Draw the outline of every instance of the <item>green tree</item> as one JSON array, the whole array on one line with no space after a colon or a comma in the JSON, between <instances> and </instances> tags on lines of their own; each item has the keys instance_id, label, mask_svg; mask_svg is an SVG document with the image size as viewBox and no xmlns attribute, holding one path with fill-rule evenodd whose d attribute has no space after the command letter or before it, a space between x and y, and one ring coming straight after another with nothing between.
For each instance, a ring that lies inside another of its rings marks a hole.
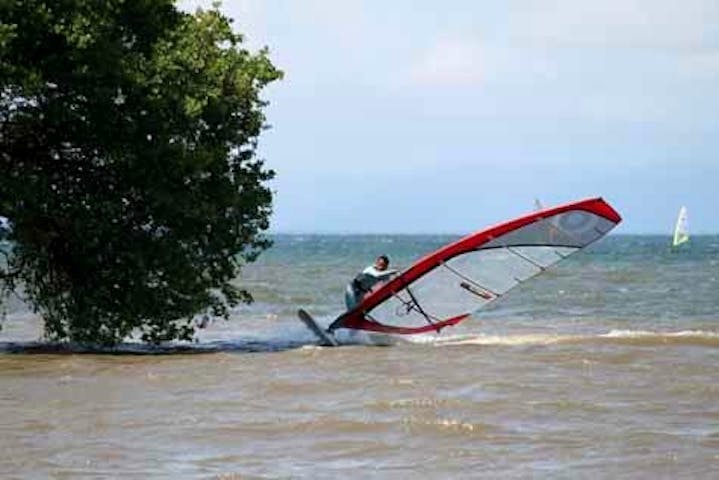
<instances>
[{"instance_id":1,"label":"green tree","mask_svg":"<svg viewBox=\"0 0 719 480\"><path fill-rule=\"evenodd\" d=\"M268 228L272 197L267 182L273 175L256 156L257 141L265 122L261 89L281 76L264 50L254 54L241 47L242 37L232 31L231 22L215 8L190 14L176 10L173 0L0 0L0 214L10 218L12 252L0 261L0 279L5 292L20 289L30 305L43 316L47 338L111 346L133 334L148 342L192 338L194 316L204 314L227 317L229 308L252 297L236 282L241 267L270 245L263 232Z\"/></svg>"}]
</instances>

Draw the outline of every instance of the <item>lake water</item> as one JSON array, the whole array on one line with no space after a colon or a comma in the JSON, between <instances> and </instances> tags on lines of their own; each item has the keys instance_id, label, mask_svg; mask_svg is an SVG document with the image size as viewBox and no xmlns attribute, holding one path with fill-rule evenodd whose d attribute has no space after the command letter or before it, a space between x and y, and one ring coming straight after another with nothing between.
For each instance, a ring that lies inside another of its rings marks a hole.
<instances>
[{"instance_id":1,"label":"lake water","mask_svg":"<svg viewBox=\"0 0 719 480\"><path fill-rule=\"evenodd\" d=\"M215 321L199 332L196 343L155 350L132 344L123 345L115 355L43 347L40 320L17 301L10 300L0 339L0 477L9 479L146 478L255 479L274 478L718 478L719 463L719 236L694 237L687 248L672 254L666 237L613 235L601 241L513 291L456 328L447 328L440 334L415 337L389 347L377 347L360 335L341 348L321 348L295 316L297 307L305 308L326 325L342 310L344 284L379 253L387 253L399 268L450 240L451 236L353 236L277 235L274 247L243 272L241 283L255 295L256 303L235 309L231 322Z\"/></svg>"}]
</instances>

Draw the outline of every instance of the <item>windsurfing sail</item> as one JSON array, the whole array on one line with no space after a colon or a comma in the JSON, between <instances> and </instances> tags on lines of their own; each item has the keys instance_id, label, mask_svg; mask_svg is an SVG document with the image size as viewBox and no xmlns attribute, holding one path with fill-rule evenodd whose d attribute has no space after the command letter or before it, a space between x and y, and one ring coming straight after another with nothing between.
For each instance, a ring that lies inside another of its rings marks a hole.
<instances>
[{"instance_id":1,"label":"windsurfing sail","mask_svg":"<svg viewBox=\"0 0 719 480\"><path fill-rule=\"evenodd\" d=\"M689 240L688 228L687 223L687 210L685 206L682 206L679 211L674 230L672 242L672 247L675 248Z\"/></svg>"},{"instance_id":2,"label":"windsurfing sail","mask_svg":"<svg viewBox=\"0 0 719 480\"><path fill-rule=\"evenodd\" d=\"M445 327L457 324L467 318L475 311L500 297L516 286L543 272L549 267L604 236L622 220L619 214L601 198L593 198L533 212L529 214L469 235L425 256L385 284L365 297L359 305L334 321L328 330L347 328L393 334L413 334L427 332L438 332Z\"/></svg>"}]
</instances>

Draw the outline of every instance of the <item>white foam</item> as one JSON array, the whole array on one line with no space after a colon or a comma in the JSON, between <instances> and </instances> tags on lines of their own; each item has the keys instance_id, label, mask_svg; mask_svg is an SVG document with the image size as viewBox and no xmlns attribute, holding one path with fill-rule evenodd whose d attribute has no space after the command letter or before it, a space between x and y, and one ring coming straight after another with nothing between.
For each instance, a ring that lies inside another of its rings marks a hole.
<instances>
[{"instance_id":1,"label":"white foam","mask_svg":"<svg viewBox=\"0 0 719 480\"><path fill-rule=\"evenodd\" d=\"M429 343L439 346L470 345L499 346L503 345L508 346L533 345L546 345L579 340L583 338L581 337L566 335L530 334L508 335L488 335L482 334L470 335L466 334L448 337L436 337L432 340L428 339L422 339L419 343Z\"/></svg>"},{"instance_id":2,"label":"white foam","mask_svg":"<svg viewBox=\"0 0 719 480\"><path fill-rule=\"evenodd\" d=\"M693 338L719 338L719 333L700 330L687 330L675 332L658 332L642 330L612 330L608 333L599 336L606 338L650 338L657 337L680 338L684 338L688 337Z\"/></svg>"},{"instance_id":3,"label":"white foam","mask_svg":"<svg viewBox=\"0 0 719 480\"><path fill-rule=\"evenodd\" d=\"M411 343L441 346L475 345L484 346L514 346L537 345L550 345L566 343L577 343L620 340L645 339L651 341L672 341L681 343L681 340L715 342L719 337L719 332L714 332L699 330L689 330L673 332L663 332L640 330L611 330L610 332L602 334L570 335L537 333L533 334L500 335L468 334L443 337L429 336L416 336L408 339Z\"/></svg>"}]
</instances>

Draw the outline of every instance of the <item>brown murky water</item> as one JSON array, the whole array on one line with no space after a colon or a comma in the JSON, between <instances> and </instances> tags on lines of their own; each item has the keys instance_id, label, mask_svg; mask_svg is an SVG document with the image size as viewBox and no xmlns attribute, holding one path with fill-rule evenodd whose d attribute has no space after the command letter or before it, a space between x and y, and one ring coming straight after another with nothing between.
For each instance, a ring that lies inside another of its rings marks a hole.
<instances>
[{"instance_id":1,"label":"brown murky water","mask_svg":"<svg viewBox=\"0 0 719 480\"><path fill-rule=\"evenodd\" d=\"M440 344L405 344L391 347L351 346L332 348L305 346L272 352L220 351L209 353L157 355L0 354L0 470L3 478L522 478L715 478L719 468L719 339L648 339L523 336L477 342L467 336Z\"/></svg>"}]
</instances>

